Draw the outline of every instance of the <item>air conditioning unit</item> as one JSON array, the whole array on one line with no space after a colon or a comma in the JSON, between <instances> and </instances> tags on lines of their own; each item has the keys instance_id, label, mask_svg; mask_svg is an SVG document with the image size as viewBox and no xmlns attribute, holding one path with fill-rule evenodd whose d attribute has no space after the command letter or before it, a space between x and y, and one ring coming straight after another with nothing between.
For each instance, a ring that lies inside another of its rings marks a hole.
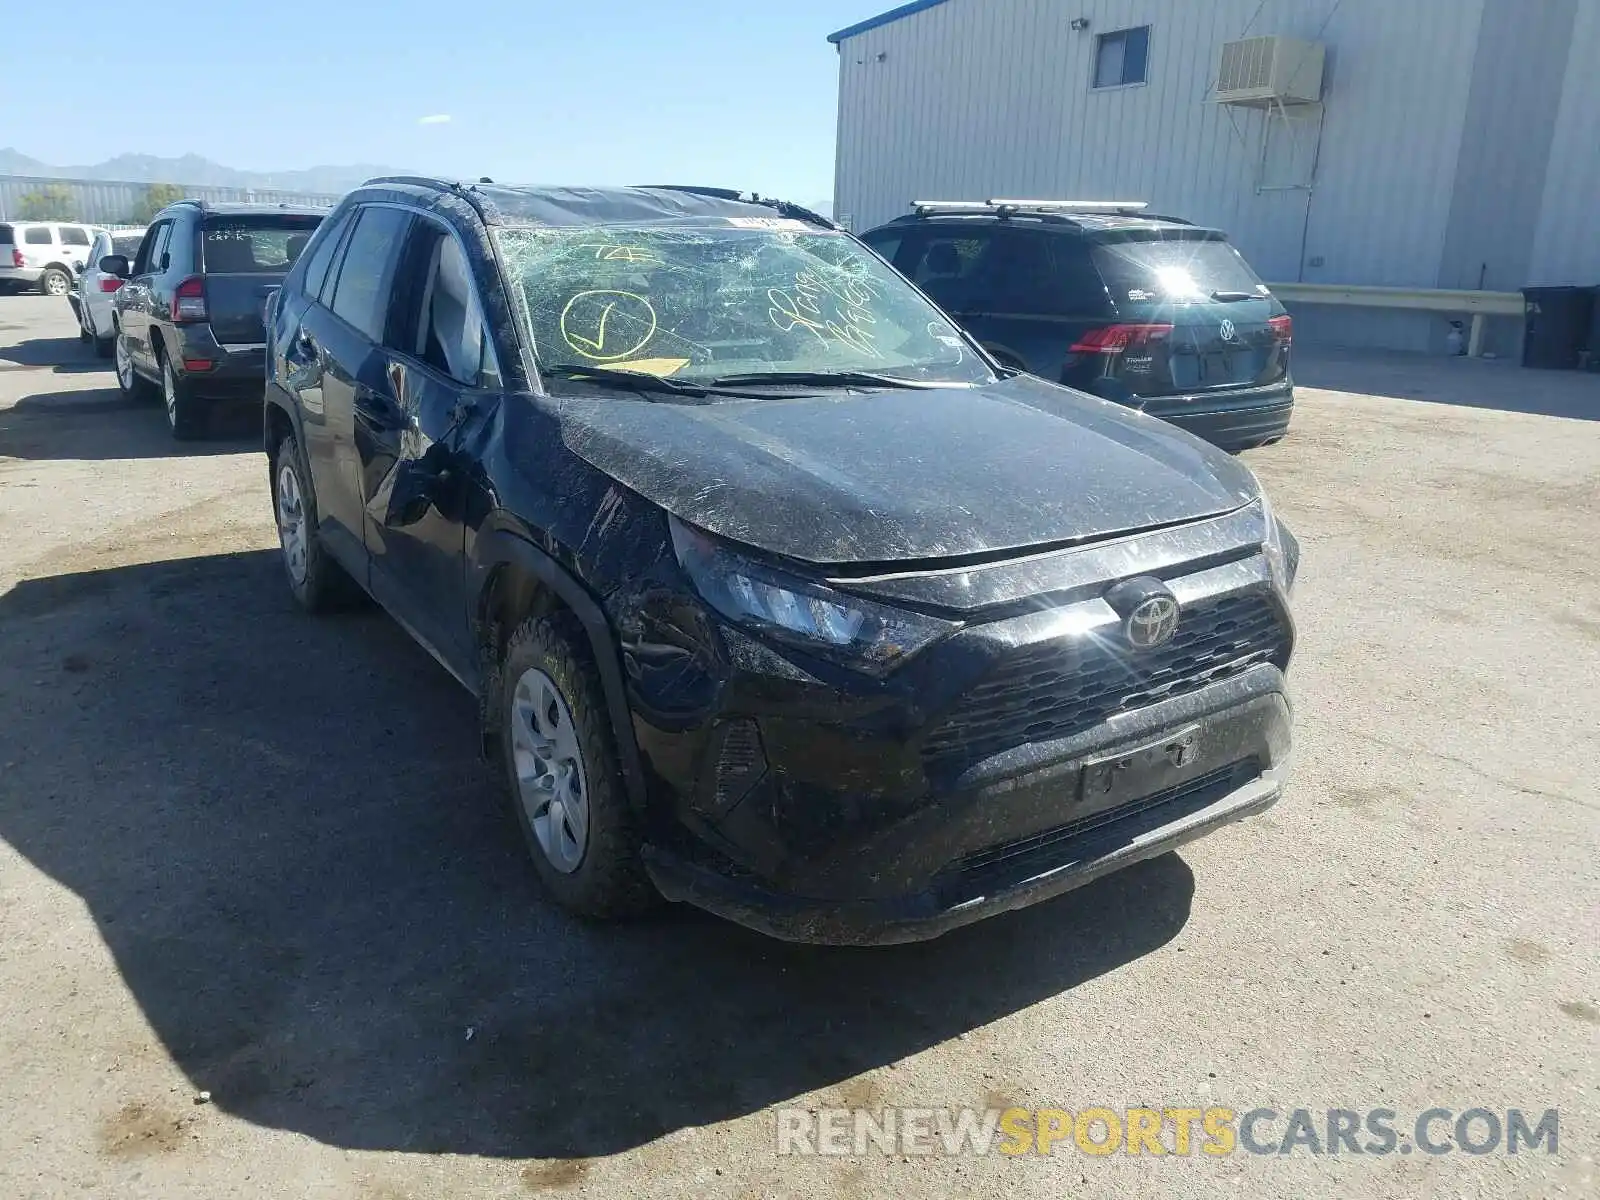
<instances>
[{"instance_id":1,"label":"air conditioning unit","mask_svg":"<svg viewBox=\"0 0 1600 1200\"><path fill-rule=\"evenodd\" d=\"M1216 103L1263 107L1275 104L1313 104L1321 100L1325 47L1320 43L1277 36L1262 36L1223 43L1215 99Z\"/></svg>"}]
</instances>

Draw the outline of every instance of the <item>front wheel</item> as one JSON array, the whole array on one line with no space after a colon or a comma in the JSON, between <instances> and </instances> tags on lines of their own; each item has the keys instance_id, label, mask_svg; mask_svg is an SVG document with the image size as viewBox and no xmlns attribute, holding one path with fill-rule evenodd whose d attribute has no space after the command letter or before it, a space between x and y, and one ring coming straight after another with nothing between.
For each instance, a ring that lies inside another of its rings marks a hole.
<instances>
[{"instance_id":1,"label":"front wheel","mask_svg":"<svg viewBox=\"0 0 1600 1200\"><path fill-rule=\"evenodd\" d=\"M510 798L536 871L548 892L567 910L586 918L613 919L639 914L660 901L641 864L641 834L623 782L602 689L581 624L564 611L523 623L511 636L501 667L498 730Z\"/></svg>"},{"instance_id":2,"label":"front wheel","mask_svg":"<svg viewBox=\"0 0 1600 1200\"><path fill-rule=\"evenodd\" d=\"M115 330L112 337L112 355L118 387L124 396L130 399L144 400L150 393L150 385L135 371L131 351L124 334Z\"/></svg>"}]
</instances>

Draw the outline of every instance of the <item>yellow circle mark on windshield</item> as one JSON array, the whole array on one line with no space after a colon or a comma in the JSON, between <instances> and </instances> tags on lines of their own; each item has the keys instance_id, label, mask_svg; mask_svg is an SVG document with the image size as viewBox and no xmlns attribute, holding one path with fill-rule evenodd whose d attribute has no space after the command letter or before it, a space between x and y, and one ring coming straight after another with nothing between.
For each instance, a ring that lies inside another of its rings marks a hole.
<instances>
[{"instance_id":1,"label":"yellow circle mark on windshield","mask_svg":"<svg viewBox=\"0 0 1600 1200\"><path fill-rule=\"evenodd\" d=\"M592 290L574 294L562 310L559 325L563 338L572 349L584 357L599 362L614 362L630 357L644 348L657 331L658 321L654 308L645 297L630 292L611 290Z\"/></svg>"}]
</instances>

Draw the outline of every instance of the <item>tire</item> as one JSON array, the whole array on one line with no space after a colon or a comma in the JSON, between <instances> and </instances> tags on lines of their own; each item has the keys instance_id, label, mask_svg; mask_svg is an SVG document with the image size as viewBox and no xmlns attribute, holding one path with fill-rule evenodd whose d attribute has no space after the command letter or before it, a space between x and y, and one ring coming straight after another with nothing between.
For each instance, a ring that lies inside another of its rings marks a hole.
<instances>
[{"instance_id":1,"label":"tire","mask_svg":"<svg viewBox=\"0 0 1600 1200\"><path fill-rule=\"evenodd\" d=\"M125 397L135 400L143 400L151 398L155 392L152 386L136 372L124 335L118 330L112 334L112 347L114 368L119 389Z\"/></svg>"},{"instance_id":2,"label":"tire","mask_svg":"<svg viewBox=\"0 0 1600 1200\"><path fill-rule=\"evenodd\" d=\"M178 375L166 353L159 355L161 374L161 391L170 431L175 440L184 441L193 440L205 435L207 410L201 401L197 399L187 381Z\"/></svg>"},{"instance_id":3,"label":"tire","mask_svg":"<svg viewBox=\"0 0 1600 1200\"><path fill-rule=\"evenodd\" d=\"M316 534L318 526L316 499L310 484L310 475L296 439L290 434L279 443L271 462L271 486L274 514L279 528L281 557L292 594L305 611L316 614L350 606L363 595L358 585L328 554Z\"/></svg>"},{"instance_id":4,"label":"tire","mask_svg":"<svg viewBox=\"0 0 1600 1200\"><path fill-rule=\"evenodd\" d=\"M507 794L542 884L561 906L584 919L613 920L639 915L661 902L640 859L641 833L623 783L603 690L581 625L569 611L528 620L511 635L500 669L497 726Z\"/></svg>"},{"instance_id":5,"label":"tire","mask_svg":"<svg viewBox=\"0 0 1600 1200\"><path fill-rule=\"evenodd\" d=\"M57 267L51 267L46 269L39 279L38 288L41 294L56 297L63 297L70 291L71 279L69 275Z\"/></svg>"}]
</instances>

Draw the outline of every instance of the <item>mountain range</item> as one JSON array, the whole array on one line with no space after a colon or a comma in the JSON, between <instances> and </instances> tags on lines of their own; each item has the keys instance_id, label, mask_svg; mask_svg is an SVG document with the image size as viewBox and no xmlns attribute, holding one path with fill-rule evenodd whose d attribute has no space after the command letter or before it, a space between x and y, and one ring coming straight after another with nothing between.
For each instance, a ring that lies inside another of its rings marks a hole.
<instances>
[{"instance_id":1,"label":"mountain range","mask_svg":"<svg viewBox=\"0 0 1600 1200\"><path fill-rule=\"evenodd\" d=\"M304 169L263 172L249 171L228 167L196 154L168 157L140 154L121 154L93 165L59 166L46 163L8 147L0 149L0 174L109 181L284 190L333 195L341 194L378 175L416 174L421 172L376 164L321 165ZM832 200L818 200L805 205L824 216L832 216Z\"/></svg>"},{"instance_id":2,"label":"mountain range","mask_svg":"<svg viewBox=\"0 0 1600 1200\"><path fill-rule=\"evenodd\" d=\"M172 157L125 153L92 165L59 166L46 163L11 148L0 148L0 174L131 182L287 190L337 195L377 175L416 173L377 164L322 165L304 169L263 172L235 169L194 154Z\"/></svg>"}]
</instances>

